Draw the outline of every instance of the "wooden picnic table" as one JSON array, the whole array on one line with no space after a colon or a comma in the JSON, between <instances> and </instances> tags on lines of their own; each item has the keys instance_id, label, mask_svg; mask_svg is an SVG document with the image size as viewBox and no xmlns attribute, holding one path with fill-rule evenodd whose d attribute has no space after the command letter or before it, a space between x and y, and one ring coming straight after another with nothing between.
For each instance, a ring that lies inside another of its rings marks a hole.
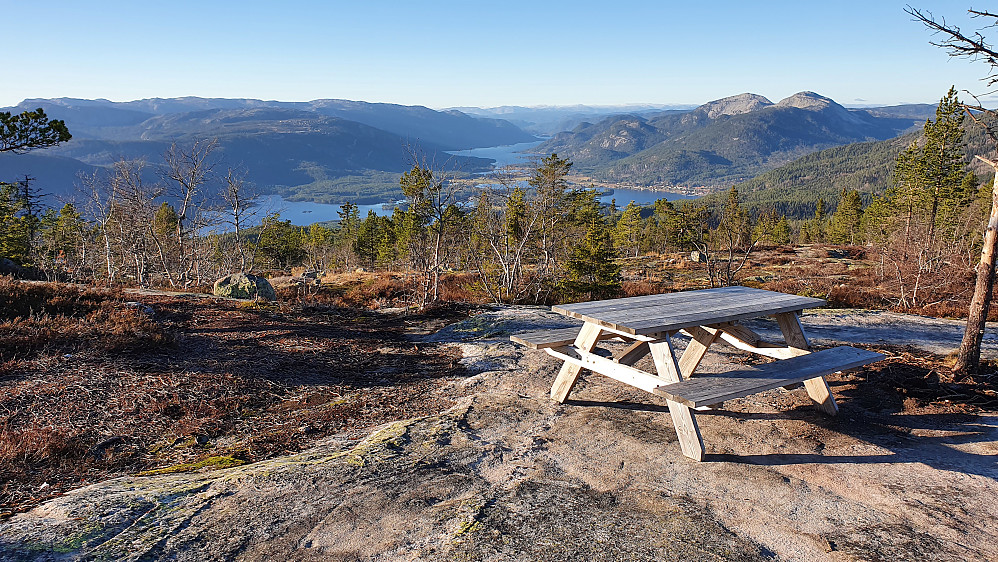
<instances>
[{"instance_id":1,"label":"wooden picnic table","mask_svg":"<svg viewBox=\"0 0 998 562\"><path fill-rule=\"evenodd\" d=\"M882 354L845 346L813 352L797 316L803 309L824 306L825 300L744 287L729 287L570 304L552 307L552 311L585 321L581 328L537 331L510 336L512 340L535 349L541 349L564 362L551 390L551 397L561 404L566 400L584 368L666 398L683 452L688 457L702 461L705 448L693 410L774 388L803 382L811 399L827 414L836 415L837 406L824 376L831 373L864 365L882 359ZM753 369L696 377L696 370L711 345L720 339L739 349L779 360ZM770 343L738 322L765 316L774 316L785 340L781 343ZM599 341L608 339L621 339L630 344L611 358L597 352ZM672 339L678 332L691 338L681 356L677 357ZM652 356L656 372L651 373L632 366L648 353Z\"/></svg>"}]
</instances>

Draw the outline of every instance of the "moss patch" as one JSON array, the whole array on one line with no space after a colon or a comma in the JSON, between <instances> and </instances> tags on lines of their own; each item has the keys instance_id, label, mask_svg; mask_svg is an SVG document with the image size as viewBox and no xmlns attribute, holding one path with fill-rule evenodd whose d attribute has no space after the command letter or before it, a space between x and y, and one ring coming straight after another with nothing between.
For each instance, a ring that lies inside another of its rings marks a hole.
<instances>
[{"instance_id":1,"label":"moss patch","mask_svg":"<svg viewBox=\"0 0 998 562\"><path fill-rule=\"evenodd\" d=\"M213 470L236 467L247 463L247 461L226 455L212 456L193 463L186 463L163 468L140 472L138 476L149 476L172 473L189 472L205 468Z\"/></svg>"}]
</instances>

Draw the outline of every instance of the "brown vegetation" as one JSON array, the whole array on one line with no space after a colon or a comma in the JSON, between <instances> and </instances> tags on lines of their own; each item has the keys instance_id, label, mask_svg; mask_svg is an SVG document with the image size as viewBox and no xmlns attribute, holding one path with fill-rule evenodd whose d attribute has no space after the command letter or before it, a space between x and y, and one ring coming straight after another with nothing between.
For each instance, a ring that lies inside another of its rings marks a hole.
<instances>
[{"instance_id":1,"label":"brown vegetation","mask_svg":"<svg viewBox=\"0 0 998 562\"><path fill-rule=\"evenodd\" d=\"M55 284L14 282L0 277L0 296L5 316L0 325L0 513L15 513L74 487L118 475L254 461L302 449L322 437L441 409L451 402L440 386L461 375L453 351L405 339L407 327L437 324L462 312L456 309L438 309L434 318L395 315L337 306L340 298L325 290L276 306L188 297L138 295ZM391 282L372 282L341 290L350 299L391 300ZM126 301L134 296L141 304Z\"/></svg>"},{"instance_id":2,"label":"brown vegetation","mask_svg":"<svg viewBox=\"0 0 998 562\"><path fill-rule=\"evenodd\" d=\"M376 309L406 310L412 301L405 274L351 272L323 276L321 284L291 283L277 287L281 304L238 302L91 288L73 285L0 280L0 513L14 513L72 488L111 476L228 466L300 450L320 438L444 408L451 400L440 387L460 374L454 350L407 341L406 330L429 331L467 313L471 305L489 300L472 274L447 274L440 279L442 300L468 303L436 306L420 315L380 312ZM898 309L878 274L877 252L863 247L809 246L760 248L743 270L743 284L820 297L836 307ZM947 359L901 349L889 349L891 359L839 380L837 392L853 392L869 408L960 413L998 410L994 365L971 377L954 378ZM622 259L623 294L628 296L704 287L705 281L698 265L677 253ZM905 311L934 315L959 314L970 295L946 293L942 287L938 301Z\"/></svg>"}]
</instances>

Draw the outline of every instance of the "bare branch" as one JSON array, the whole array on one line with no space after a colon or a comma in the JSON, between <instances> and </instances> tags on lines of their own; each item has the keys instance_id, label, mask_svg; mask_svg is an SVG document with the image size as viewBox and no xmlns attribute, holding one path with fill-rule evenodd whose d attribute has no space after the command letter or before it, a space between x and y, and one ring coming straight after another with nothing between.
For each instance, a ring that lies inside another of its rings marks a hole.
<instances>
[{"instance_id":1,"label":"bare branch","mask_svg":"<svg viewBox=\"0 0 998 562\"><path fill-rule=\"evenodd\" d=\"M910 6L905 7L905 12L924 25L935 35L941 35L943 39L938 42L929 42L933 45L945 49L950 57L967 57L974 61L982 60L992 67L989 75L982 79L987 81L989 86L998 83L998 53L993 46L987 43L983 35L979 31L969 34L962 32L959 27L947 24L945 18L936 19L931 12L919 10ZM969 13L974 17L988 17L998 20L998 15L983 11L970 9ZM993 27L997 23L993 23L984 27Z\"/></svg>"}]
</instances>

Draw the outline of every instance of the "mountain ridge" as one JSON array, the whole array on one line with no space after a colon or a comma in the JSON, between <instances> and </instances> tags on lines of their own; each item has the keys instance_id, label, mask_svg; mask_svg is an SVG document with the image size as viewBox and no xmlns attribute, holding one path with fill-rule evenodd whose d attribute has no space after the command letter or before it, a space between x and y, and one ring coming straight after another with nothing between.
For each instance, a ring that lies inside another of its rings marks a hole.
<instances>
[{"instance_id":1,"label":"mountain ridge","mask_svg":"<svg viewBox=\"0 0 998 562\"><path fill-rule=\"evenodd\" d=\"M272 102L245 98L233 99L188 97L184 98L154 98L124 102L70 98L30 99L6 110L17 112L42 107L51 118L64 120L75 138L65 144L34 153L30 160L2 158L0 169L10 179L26 174L39 178L39 187L50 192L65 195L73 192L73 160L78 172L90 173L123 158L144 160L156 167L171 142L190 142L197 138L217 138L218 154L225 165L245 169L247 179L265 193L277 193L290 198L307 198L320 202L378 202L398 195L397 175L411 167L413 158L425 157L431 161L451 164L465 173L488 171L492 159L449 155L446 151L531 141L536 138L504 120L470 116L456 111L436 111L425 107L326 99L303 102Z\"/></svg>"},{"instance_id":2,"label":"mountain ridge","mask_svg":"<svg viewBox=\"0 0 998 562\"><path fill-rule=\"evenodd\" d=\"M848 109L831 99L805 90L775 103L760 95L745 93L708 102L688 112L676 114L614 116L593 124L584 124L571 131L558 134L536 148L539 153L555 152L574 161L579 169L604 182L663 187L704 187L721 188L750 178L814 151L851 143L892 138L922 123L909 115L874 114L864 109Z\"/></svg>"}]
</instances>

